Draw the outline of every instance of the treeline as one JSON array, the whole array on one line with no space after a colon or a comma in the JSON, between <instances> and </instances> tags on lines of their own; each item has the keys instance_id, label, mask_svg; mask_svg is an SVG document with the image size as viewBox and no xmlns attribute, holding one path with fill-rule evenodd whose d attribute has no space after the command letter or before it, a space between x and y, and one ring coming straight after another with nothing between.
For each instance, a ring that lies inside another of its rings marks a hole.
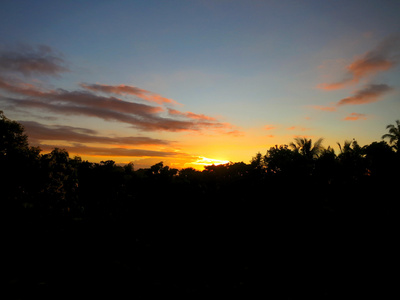
<instances>
[{"instance_id":1,"label":"treeline","mask_svg":"<svg viewBox=\"0 0 400 300\"><path fill-rule=\"evenodd\" d=\"M159 163L148 168L135 170L133 163L121 166L111 160L93 163L69 155L66 150L56 148L50 153L42 154L39 148L30 146L22 126L0 113L0 177L3 218L6 222L6 241L9 251L8 286L16 291L16 298L24 297L23 290L51 297L68 287L67 295L72 296L80 289L90 294L117 293L181 294L186 295L220 293L249 295L254 292L275 293L284 298L308 294L308 298L337 297L348 287L355 284L353 275L369 283L390 262L398 210L400 173L399 124L388 126L389 145L385 140L360 147L356 140L344 142L338 154L331 148L322 148L322 140L315 141L299 137L291 144L272 147L265 154L257 153L249 163L241 162L207 166L201 172L191 168L177 170ZM372 286L356 285L371 292ZM379 255L379 265L375 259Z\"/></svg>"}]
</instances>

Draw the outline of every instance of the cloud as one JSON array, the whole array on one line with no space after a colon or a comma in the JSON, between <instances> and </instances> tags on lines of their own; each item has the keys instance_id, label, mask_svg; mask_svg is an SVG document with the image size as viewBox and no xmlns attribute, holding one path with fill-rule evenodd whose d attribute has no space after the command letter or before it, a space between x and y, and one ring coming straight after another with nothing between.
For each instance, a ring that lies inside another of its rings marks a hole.
<instances>
[{"instance_id":1,"label":"cloud","mask_svg":"<svg viewBox=\"0 0 400 300\"><path fill-rule=\"evenodd\" d=\"M69 71L65 65L65 61L57 55L50 47L41 45L35 48L27 46L19 46L13 51L0 51L0 72L8 72L19 73L28 76L41 74L48 75L56 75L63 72Z\"/></svg>"},{"instance_id":2,"label":"cloud","mask_svg":"<svg viewBox=\"0 0 400 300\"><path fill-rule=\"evenodd\" d=\"M339 106L346 105L354 105L365 104L380 101L382 96L393 90L394 89L385 84L369 84L362 89L355 92L354 96L348 97L343 99L339 101L337 105Z\"/></svg>"},{"instance_id":3,"label":"cloud","mask_svg":"<svg viewBox=\"0 0 400 300\"><path fill-rule=\"evenodd\" d=\"M34 85L15 80L5 79L0 76L0 89L1 89L9 93L16 94L25 95L23 96L40 97L45 96L45 94L36 87Z\"/></svg>"},{"instance_id":4,"label":"cloud","mask_svg":"<svg viewBox=\"0 0 400 300\"><path fill-rule=\"evenodd\" d=\"M366 115L365 114L355 113L351 113L351 114L343 119L344 120L350 121L363 120L367 119Z\"/></svg>"},{"instance_id":5,"label":"cloud","mask_svg":"<svg viewBox=\"0 0 400 300\"><path fill-rule=\"evenodd\" d=\"M137 136L123 137L111 137L99 136L97 131L89 129L69 126L61 125L46 125L32 121L19 121L24 127L28 135L31 142L36 143L43 141L56 140L83 143L100 143L112 145L112 144L132 146L133 145L169 145L168 141L146 137Z\"/></svg>"},{"instance_id":6,"label":"cloud","mask_svg":"<svg viewBox=\"0 0 400 300\"><path fill-rule=\"evenodd\" d=\"M168 108L168 113L173 116L182 116L190 119L208 121L216 121L216 119L212 117L204 115L205 114L197 114L190 112L181 112L177 110Z\"/></svg>"},{"instance_id":7,"label":"cloud","mask_svg":"<svg viewBox=\"0 0 400 300\"><path fill-rule=\"evenodd\" d=\"M332 112L336 111L336 107L328 106L315 105L310 107L316 110L327 111Z\"/></svg>"},{"instance_id":8,"label":"cloud","mask_svg":"<svg viewBox=\"0 0 400 300\"><path fill-rule=\"evenodd\" d=\"M62 57L48 46L28 47L17 47L14 51L0 49L0 105L21 113L51 113L52 117L59 116L93 117L108 121L128 124L133 128L145 131L166 131L175 132L188 131L199 132L204 130L216 132L220 134L240 135L230 123L225 123L207 115L190 112L182 112L164 107L165 104L180 104L173 100L135 86L123 85L90 84L82 83L79 90L69 90L58 88L45 88L45 81L38 85L37 75L57 75L68 70ZM50 135L49 129L60 130L79 141L86 133L73 128L68 128L61 126L57 128L47 128L46 135ZM149 101L145 103L137 103L139 99ZM45 129L41 127L41 133L45 135ZM26 77L30 77L28 83ZM39 128L35 127L38 133Z\"/></svg>"},{"instance_id":9,"label":"cloud","mask_svg":"<svg viewBox=\"0 0 400 300\"><path fill-rule=\"evenodd\" d=\"M198 126L194 123L187 121L178 121L157 116L152 116L144 110L132 111L129 113L120 112L112 108L102 107L95 105L83 105L67 102L49 102L36 99L25 99L3 98L3 101L9 104L12 108L39 109L63 115L79 115L99 118L108 121L115 121L129 124L136 128L149 131L163 130L168 131L199 130Z\"/></svg>"},{"instance_id":10,"label":"cloud","mask_svg":"<svg viewBox=\"0 0 400 300\"><path fill-rule=\"evenodd\" d=\"M272 125L265 125L263 128L263 129L268 131L269 130L277 129L276 128L276 126Z\"/></svg>"},{"instance_id":11,"label":"cloud","mask_svg":"<svg viewBox=\"0 0 400 300\"><path fill-rule=\"evenodd\" d=\"M288 130L292 130L305 131L310 129L308 128L307 128L296 126L292 126L286 129Z\"/></svg>"},{"instance_id":12,"label":"cloud","mask_svg":"<svg viewBox=\"0 0 400 300\"><path fill-rule=\"evenodd\" d=\"M222 130L225 130L220 133L225 134L237 137L246 135L244 134L245 133L239 130L227 130L231 127L232 127L231 125L226 123L225 126L226 124L226 130L224 129Z\"/></svg>"},{"instance_id":13,"label":"cloud","mask_svg":"<svg viewBox=\"0 0 400 300\"><path fill-rule=\"evenodd\" d=\"M389 37L384 40L374 49L357 58L346 67L347 71L345 78L338 82L330 83L324 83L317 86L319 88L326 90L332 90L341 89L345 87L359 83L361 79L371 76L383 71L386 71L394 67L397 63L399 59L400 47L400 36L397 35Z\"/></svg>"},{"instance_id":14,"label":"cloud","mask_svg":"<svg viewBox=\"0 0 400 300\"><path fill-rule=\"evenodd\" d=\"M31 97L28 99L36 98L33 102L42 102L47 105L56 104L62 105L69 104L79 107L103 108L112 111L117 111L123 113L128 113L140 115L143 115L155 113L163 111L163 108L125 101L117 98L100 96L84 91L74 91L70 92L62 89L45 91L39 89L30 84L26 84L22 83L18 84L13 82L9 83L0 77L0 88L11 93Z\"/></svg>"},{"instance_id":15,"label":"cloud","mask_svg":"<svg viewBox=\"0 0 400 300\"><path fill-rule=\"evenodd\" d=\"M84 88L92 91L97 92L109 93L119 95L130 95L135 96L144 100L161 104L165 103L172 104L180 104L176 101L165 97L160 96L160 95L134 86L124 85L115 85L93 84L85 84L83 83L79 85Z\"/></svg>"},{"instance_id":16,"label":"cloud","mask_svg":"<svg viewBox=\"0 0 400 300\"><path fill-rule=\"evenodd\" d=\"M331 90L335 90L344 88L349 82L350 81L347 80L343 81L335 83L323 83L318 85L317 88L329 91Z\"/></svg>"},{"instance_id":17,"label":"cloud","mask_svg":"<svg viewBox=\"0 0 400 300\"><path fill-rule=\"evenodd\" d=\"M77 144L73 146L57 145L39 145L45 151L51 151L55 148L62 148L67 150L68 152L80 155L97 156L122 157L172 157L180 155L186 155L179 152L171 151L160 151L141 149L136 149L117 147L110 148L104 147L92 147L80 144Z\"/></svg>"},{"instance_id":18,"label":"cloud","mask_svg":"<svg viewBox=\"0 0 400 300\"><path fill-rule=\"evenodd\" d=\"M161 114L166 110L159 106L155 106L127 101L114 97L109 97L97 95L88 91L68 91L63 89L51 90L42 90L30 84L26 84L22 82L8 81L0 77L0 89L6 92L20 96L20 98L2 96L1 101L6 103L14 109L19 108L43 110L63 115L79 115L95 117L108 121L115 121L129 124L138 129L149 131L155 131L159 130L168 131L199 131L205 129L223 130L228 134L232 133L232 126L227 123L222 123L214 118L199 114L189 112L183 113L173 110L168 111L170 116L179 117L175 118L166 117Z\"/></svg>"}]
</instances>

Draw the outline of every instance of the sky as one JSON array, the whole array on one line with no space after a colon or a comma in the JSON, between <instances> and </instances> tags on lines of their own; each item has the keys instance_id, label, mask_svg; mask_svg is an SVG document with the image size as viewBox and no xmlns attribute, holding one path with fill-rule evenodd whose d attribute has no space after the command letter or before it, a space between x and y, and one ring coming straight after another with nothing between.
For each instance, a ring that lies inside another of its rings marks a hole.
<instances>
[{"instance_id":1,"label":"sky","mask_svg":"<svg viewBox=\"0 0 400 300\"><path fill-rule=\"evenodd\" d=\"M338 142L356 139L361 146L379 140L387 132L386 126L400 119L400 0L290 1L222 0L114 1L44 1L2 0L0 6L0 108L7 117L23 124L31 145L38 146L46 153L57 147L66 149L72 157L76 155L92 162L111 160L121 164L133 162L136 169L148 167L161 161L169 167L202 169L205 164L249 161L258 152L265 153L272 146L292 143L295 136L315 140L324 138L323 146L336 148Z\"/></svg>"}]
</instances>

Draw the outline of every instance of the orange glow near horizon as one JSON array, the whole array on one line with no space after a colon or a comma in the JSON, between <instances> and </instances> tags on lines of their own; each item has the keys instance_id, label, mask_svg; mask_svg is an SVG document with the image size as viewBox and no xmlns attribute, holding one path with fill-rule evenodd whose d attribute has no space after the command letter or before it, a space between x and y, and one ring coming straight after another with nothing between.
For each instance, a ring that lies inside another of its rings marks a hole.
<instances>
[{"instance_id":1,"label":"orange glow near horizon","mask_svg":"<svg viewBox=\"0 0 400 300\"><path fill-rule=\"evenodd\" d=\"M200 158L196 161L189 164L191 164L201 166L203 167L209 165L218 165L230 163L229 162L228 160L224 160L214 159L203 157L198 157Z\"/></svg>"}]
</instances>

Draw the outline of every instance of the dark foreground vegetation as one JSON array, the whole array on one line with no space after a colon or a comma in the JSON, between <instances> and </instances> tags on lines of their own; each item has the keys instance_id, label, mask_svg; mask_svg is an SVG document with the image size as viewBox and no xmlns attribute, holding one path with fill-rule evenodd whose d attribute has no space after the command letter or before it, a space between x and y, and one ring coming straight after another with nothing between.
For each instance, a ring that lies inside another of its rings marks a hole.
<instances>
[{"instance_id":1,"label":"dark foreground vegetation","mask_svg":"<svg viewBox=\"0 0 400 300\"><path fill-rule=\"evenodd\" d=\"M358 299L370 294L385 300L397 287L395 260L398 236L399 170L400 163L399 136L400 123L389 128L389 144L383 141L360 147L355 140L342 144L338 155L331 148L323 149L320 142L297 138L293 144L273 147L265 155L257 154L249 164L237 163L207 167L201 172L191 169L176 170L159 163L148 169L135 170L133 165L118 166L112 161L93 163L70 157L64 149L54 149L51 153L41 154L40 149L30 146L21 125L0 114L0 179L3 228L2 243L2 269L7 299L71 299L103 297L114 299L150 296L163 297L223 296L230 297L284 299Z\"/></svg>"}]
</instances>

